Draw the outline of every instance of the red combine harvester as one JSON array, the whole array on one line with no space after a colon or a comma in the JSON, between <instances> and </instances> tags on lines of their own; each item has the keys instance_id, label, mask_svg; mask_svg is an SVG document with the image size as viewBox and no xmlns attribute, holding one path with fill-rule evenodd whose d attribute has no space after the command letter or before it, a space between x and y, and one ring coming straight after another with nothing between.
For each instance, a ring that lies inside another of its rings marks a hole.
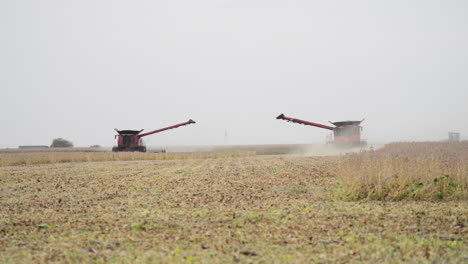
<instances>
[{"instance_id":1,"label":"red combine harvester","mask_svg":"<svg viewBox=\"0 0 468 264\"><path fill-rule=\"evenodd\" d=\"M175 125L156 130L147 133L139 134L144 130L119 130L115 129L118 134L114 137L118 138L118 146L113 147L112 150L113 152L128 151L135 151L146 152L146 147L144 144L142 137L143 137L157 133L167 130L176 128L178 127L196 123L196 122L191 119L189 121Z\"/></svg>"},{"instance_id":2,"label":"red combine harvester","mask_svg":"<svg viewBox=\"0 0 468 264\"><path fill-rule=\"evenodd\" d=\"M313 126L333 131L333 140L326 143L332 143L338 146L352 147L365 146L367 145L367 142L361 140L361 135L362 127L359 125L365 120L357 121L351 121L331 122L335 127L328 126L299 119L288 117L282 114L276 118L291 122L300 124Z\"/></svg>"}]
</instances>

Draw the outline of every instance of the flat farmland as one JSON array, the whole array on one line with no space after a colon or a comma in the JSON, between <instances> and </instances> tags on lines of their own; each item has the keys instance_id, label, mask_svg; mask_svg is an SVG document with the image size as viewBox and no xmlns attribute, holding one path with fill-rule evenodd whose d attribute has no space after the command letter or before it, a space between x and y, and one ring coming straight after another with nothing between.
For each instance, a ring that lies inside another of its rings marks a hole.
<instances>
[{"instance_id":1,"label":"flat farmland","mask_svg":"<svg viewBox=\"0 0 468 264\"><path fill-rule=\"evenodd\" d=\"M363 198L350 200L348 195L335 194L344 186L343 181L351 159L339 156L323 157L293 156L286 155L262 156L237 154L233 155L195 155L183 154L179 160L176 155L169 159L111 158L81 158L40 162L10 163L14 159L10 155L0 168L0 263L231 263L340 263L357 262L466 263L468 256L466 243L467 231L468 206L466 202L465 177L456 176L454 191L452 196L445 196L440 200L423 199L417 200L407 198L398 200ZM102 155L97 152L85 155Z\"/></svg>"}]
</instances>

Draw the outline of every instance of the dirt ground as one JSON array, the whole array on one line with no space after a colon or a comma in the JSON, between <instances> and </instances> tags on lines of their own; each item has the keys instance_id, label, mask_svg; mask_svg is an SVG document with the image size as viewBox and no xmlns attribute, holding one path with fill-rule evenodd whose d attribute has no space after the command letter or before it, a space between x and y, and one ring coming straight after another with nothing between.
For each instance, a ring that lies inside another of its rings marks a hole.
<instances>
[{"instance_id":1,"label":"dirt ground","mask_svg":"<svg viewBox=\"0 0 468 264\"><path fill-rule=\"evenodd\" d=\"M466 201L437 202L408 201L392 202L363 201L357 202L345 202L331 199L337 180L331 169L337 161L335 157L261 156L172 160L78 162L0 167L0 263L43 263L48 262L95 263L329 263L365 262L370 263L468 263L467 231L468 207Z\"/></svg>"}]
</instances>

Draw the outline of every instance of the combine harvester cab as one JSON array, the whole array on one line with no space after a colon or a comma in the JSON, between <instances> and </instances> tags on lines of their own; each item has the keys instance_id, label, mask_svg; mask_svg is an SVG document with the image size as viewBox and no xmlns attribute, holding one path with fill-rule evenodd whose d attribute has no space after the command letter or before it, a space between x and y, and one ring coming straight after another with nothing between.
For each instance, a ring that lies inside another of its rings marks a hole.
<instances>
[{"instance_id":1,"label":"combine harvester cab","mask_svg":"<svg viewBox=\"0 0 468 264\"><path fill-rule=\"evenodd\" d=\"M281 114L275 118L280 119L295 123L317 127L333 131L333 140L326 142L340 147L366 147L368 142L361 140L361 135L362 127L359 125L365 120L357 121L351 121L329 122L334 125L334 127L320 124L299 119L295 118L288 117L283 114Z\"/></svg>"},{"instance_id":2,"label":"combine harvester cab","mask_svg":"<svg viewBox=\"0 0 468 264\"><path fill-rule=\"evenodd\" d=\"M189 121L171 126L149 132L148 133L140 134L143 130L122 130L114 129L118 134L116 136L118 145L113 147L112 150L114 152L123 152L121 151L131 152L135 151L144 152L147 150L142 138L146 136L162 132L166 130L172 129L191 124L197 123L191 119Z\"/></svg>"}]
</instances>

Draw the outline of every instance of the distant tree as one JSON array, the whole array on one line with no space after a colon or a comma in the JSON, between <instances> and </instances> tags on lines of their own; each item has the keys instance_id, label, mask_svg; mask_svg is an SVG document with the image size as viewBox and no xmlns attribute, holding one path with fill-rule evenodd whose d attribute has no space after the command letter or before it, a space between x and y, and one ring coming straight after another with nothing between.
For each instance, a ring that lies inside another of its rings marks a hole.
<instances>
[{"instance_id":1,"label":"distant tree","mask_svg":"<svg viewBox=\"0 0 468 264\"><path fill-rule=\"evenodd\" d=\"M102 146L98 145L91 145L90 148L99 148Z\"/></svg>"},{"instance_id":2,"label":"distant tree","mask_svg":"<svg viewBox=\"0 0 468 264\"><path fill-rule=\"evenodd\" d=\"M73 143L69 141L62 138L57 138L55 139L54 139L51 145L51 148L71 148L73 147Z\"/></svg>"}]
</instances>

